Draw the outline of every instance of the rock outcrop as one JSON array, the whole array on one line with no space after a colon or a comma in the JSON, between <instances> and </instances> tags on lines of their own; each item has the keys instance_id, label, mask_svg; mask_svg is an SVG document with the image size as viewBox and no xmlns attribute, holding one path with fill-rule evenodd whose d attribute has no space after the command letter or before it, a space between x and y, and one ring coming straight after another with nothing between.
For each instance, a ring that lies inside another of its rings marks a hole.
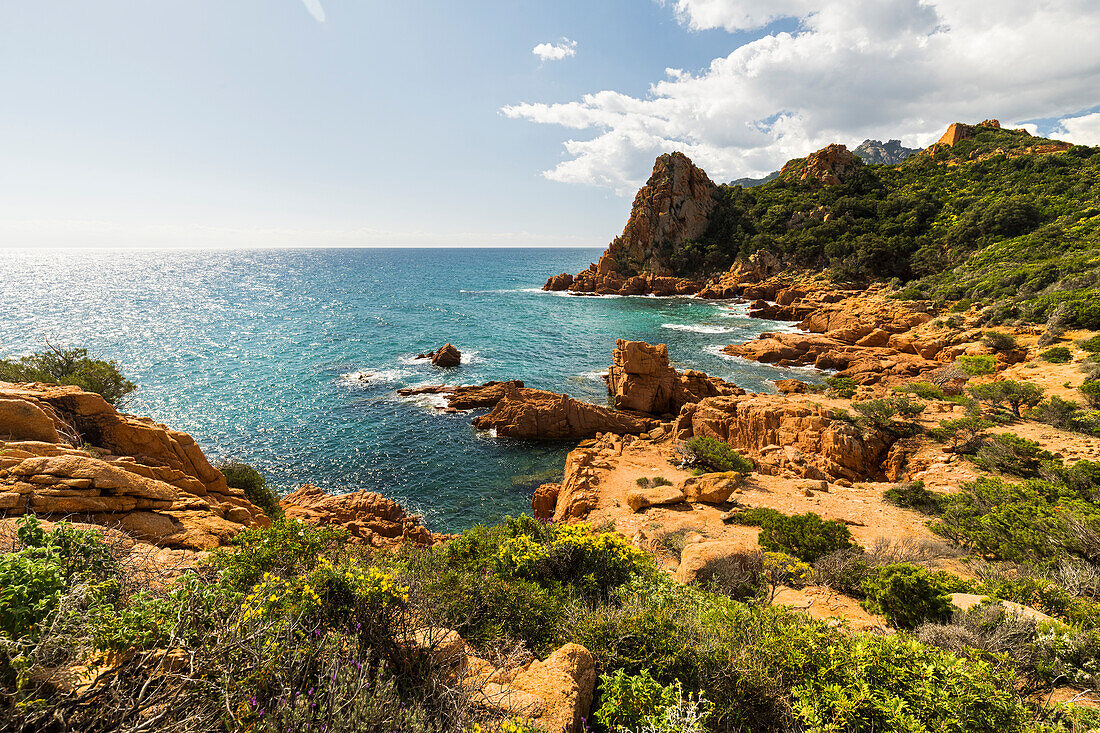
<instances>
[{"instance_id":1,"label":"rock outcrop","mask_svg":"<svg viewBox=\"0 0 1100 733\"><path fill-rule=\"evenodd\" d=\"M350 542L391 549L407 544L426 546L446 541L449 536L431 532L422 524L420 516L407 514L401 505L374 492L359 491L336 495L329 494L315 486L306 484L283 498L280 503L287 517L322 526L329 525L341 527L349 532Z\"/></svg>"},{"instance_id":2,"label":"rock outcrop","mask_svg":"<svg viewBox=\"0 0 1100 733\"><path fill-rule=\"evenodd\" d=\"M791 160L780 170L780 176L802 181L815 181L825 185L834 185L843 182L862 166L863 162L843 145L832 144L804 158Z\"/></svg>"},{"instance_id":3,"label":"rock outcrop","mask_svg":"<svg viewBox=\"0 0 1100 733\"><path fill-rule=\"evenodd\" d=\"M965 139L971 138L983 129L1001 129L1000 122L994 118L980 122L976 126L958 122L950 124L946 131L934 145L945 145L950 147Z\"/></svg>"},{"instance_id":4,"label":"rock outcrop","mask_svg":"<svg viewBox=\"0 0 1100 733\"><path fill-rule=\"evenodd\" d=\"M536 389L505 387L503 396L488 414L474 419L473 424L480 430L494 430L497 436L526 440L574 440L592 437L601 432L636 434L646 432L659 425L659 421L647 416L632 414L576 400L568 396Z\"/></svg>"},{"instance_id":5,"label":"rock outcrop","mask_svg":"<svg viewBox=\"0 0 1100 733\"><path fill-rule=\"evenodd\" d=\"M597 264L575 276L564 274L550 278L543 289L598 293L641 294L649 293L666 295L694 293L701 287L701 283L677 281L664 253L670 246L697 239L706 231L718 188L705 173L681 153L675 152L657 157L651 176L635 197L630 217L621 235L611 242Z\"/></svg>"},{"instance_id":6,"label":"rock outcrop","mask_svg":"<svg viewBox=\"0 0 1100 733\"><path fill-rule=\"evenodd\" d=\"M730 383L699 371L690 370L680 373L670 366L666 344L651 345L645 342L618 339L612 353L613 362L609 370L608 385L614 406L619 409L656 415L675 415L683 405L714 396L734 394L745 394L743 390Z\"/></svg>"},{"instance_id":7,"label":"rock outcrop","mask_svg":"<svg viewBox=\"0 0 1100 733\"><path fill-rule=\"evenodd\" d=\"M892 139L885 143L878 140L867 139L851 152L867 164L886 165L897 165L912 154L919 152L917 148L905 148L898 139Z\"/></svg>"},{"instance_id":8,"label":"rock outcrop","mask_svg":"<svg viewBox=\"0 0 1100 733\"><path fill-rule=\"evenodd\" d=\"M121 529L136 539L159 547L205 550L225 543L243 527L270 524L270 520L237 489L228 487L222 473L213 467L191 437L148 419L120 413L100 396L71 386L0 383L0 515L13 516L31 512L49 519L63 518Z\"/></svg>"},{"instance_id":9,"label":"rock outcrop","mask_svg":"<svg viewBox=\"0 0 1100 733\"><path fill-rule=\"evenodd\" d=\"M773 475L788 472L801 477L815 479L841 478L856 481L883 475L883 464L894 441L890 436L873 432L866 434L849 422L836 417L833 410L817 404L791 401L779 396L757 394L711 398L684 407L676 422L676 438L683 441L699 435L719 439L753 459L759 472Z\"/></svg>"},{"instance_id":10,"label":"rock outcrop","mask_svg":"<svg viewBox=\"0 0 1100 733\"><path fill-rule=\"evenodd\" d=\"M446 343L435 351L431 352L421 353L414 358L419 359L430 359L433 365L445 368L452 368L461 365L461 353L455 346L450 343Z\"/></svg>"}]
</instances>

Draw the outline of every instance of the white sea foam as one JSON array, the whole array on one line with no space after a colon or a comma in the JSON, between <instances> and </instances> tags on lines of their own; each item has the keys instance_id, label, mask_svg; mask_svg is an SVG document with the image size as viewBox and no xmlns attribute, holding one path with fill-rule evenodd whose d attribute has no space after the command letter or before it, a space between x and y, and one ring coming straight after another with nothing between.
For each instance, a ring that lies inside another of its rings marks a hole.
<instances>
[{"instance_id":1,"label":"white sea foam","mask_svg":"<svg viewBox=\"0 0 1100 733\"><path fill-rule=\"evenodd\" d=\"M704 334L713 334L730 333L742 330L742 327L737 327L713 325L705 325L701 324L695 325L666 323L661 326L666 329Z\"/></svg>"},{"instance_id":2,"label":"white sea foam","mask_svg":"<svg viewBox=\"0 0 1100 733\"><path fill-rule=\"evenodd\" d=\"M755 361L738 356L725 353L722 351L724 345L714 345L703 348L705 352L718 357L724 360L748 366L758 367L762 366L793 371L817 374L824 373L835 373L831 370L823 370L813 366L802 366L780 367L776 365Z\"/></svg>"},{"instance_id":3,"label":"white sea foam","mask_svg":"<svg viewBox=\"0 0 1100 733\"><path fill-rule=\"evenodd\" d=\"M346 384L354 384L358 385L367 384L392 383L397 382L410 375L407 370L397 369L390 369L372 370L369 369L350 372L340 375L340 381Z\"/></svg>"}]
</instances>

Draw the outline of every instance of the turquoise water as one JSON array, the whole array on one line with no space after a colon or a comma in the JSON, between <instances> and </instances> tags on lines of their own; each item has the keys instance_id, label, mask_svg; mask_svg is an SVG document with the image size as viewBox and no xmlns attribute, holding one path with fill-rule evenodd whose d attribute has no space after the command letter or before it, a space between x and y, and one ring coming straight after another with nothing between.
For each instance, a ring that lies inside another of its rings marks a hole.
<instances>
[{"instance_id":1,"label":"turquoise water","mask_svg":"<svg viewBox=\"0 0 1100 733\"><path fill-rule=\"evenodd\" d=\"M526 444L492 438L471 428L469 414L445 415L426 401L399 398L396 388L425 383L472 383L508 379L594 401L607 401L603 380L616 337L667 343L676 366L702 369L753 391L773 391L767 380L790 375L790 371L719 356L716 349L788 325L748 318L744 305L675 298L563 296L538 290L548 275L585 268L600 252L592 249L343 249L194 252L0 254L0 358L40 350L47 335L52 342L79 345L118 362L140 387L124 408L191 433L213 459L233 457L257 466L280 491L311 481L333 492L364 488L381 492L422 513L433 528L452 531L529 509L530 494L538 484L560 478L567 446ZM450 340L464 352L464 365L448 373L410 357Z\"/></svg>"}]
</instances>

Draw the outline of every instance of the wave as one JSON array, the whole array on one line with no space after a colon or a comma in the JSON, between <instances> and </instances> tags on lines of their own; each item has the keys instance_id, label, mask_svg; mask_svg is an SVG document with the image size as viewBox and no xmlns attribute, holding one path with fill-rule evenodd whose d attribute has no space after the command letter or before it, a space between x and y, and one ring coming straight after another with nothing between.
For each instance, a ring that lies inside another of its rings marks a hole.
<instances>
[{"instance_id":1,"label":"wave","mask_svg":"<svg viewBox=\"0 0 1100 733\"><path fill-rule=\"evenodd\" d=\"M499 294L523 292L528 292L532 289L485 289L481 290L473 289L460 289L458 293L465 294Z\"/></svg>"},{"instance_id":2,"label":"wave","mask_svg":"<svg viewBox=\"0 0 1100 733\"><path fill-rule=\"evenodd\" d=\"M731 326L707 325L693 325L665 323L661 326L666 329L705 334L714 334L731 333L743 330L743 327Z\"/></svg>"},{"instance_id":3,"label":"wave","mask_svg":"<svg viewBox=\"0 0 1100 733\"><path fill-rule=\"evenodd\" d=\"M399 382L410 374L407 370L397 369L384 369L380 370L358 370L340 375L340 381L346 384L353 385L388 383L392 383Z\"/></svg>"}]
</instances>

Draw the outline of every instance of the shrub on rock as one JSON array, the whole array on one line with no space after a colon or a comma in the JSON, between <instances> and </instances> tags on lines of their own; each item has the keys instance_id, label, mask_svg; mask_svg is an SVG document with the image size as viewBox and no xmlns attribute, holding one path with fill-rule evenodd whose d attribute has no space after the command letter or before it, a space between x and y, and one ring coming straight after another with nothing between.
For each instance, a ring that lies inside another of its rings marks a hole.
<instances>
[{"instance_id":1,"label":"shrub on rock","mask_svg":"<svg viewBox=\"0 0 1100 733\"><path fill-rule=\"evenodd\" d=\"M710 437L698 436L685 442L684 447L688 454L691 463L701 465L715 472L738 472L744 474L750 473L754 467L752 461L741 455L725 442Z\"/></svg>"}]
</instances>

